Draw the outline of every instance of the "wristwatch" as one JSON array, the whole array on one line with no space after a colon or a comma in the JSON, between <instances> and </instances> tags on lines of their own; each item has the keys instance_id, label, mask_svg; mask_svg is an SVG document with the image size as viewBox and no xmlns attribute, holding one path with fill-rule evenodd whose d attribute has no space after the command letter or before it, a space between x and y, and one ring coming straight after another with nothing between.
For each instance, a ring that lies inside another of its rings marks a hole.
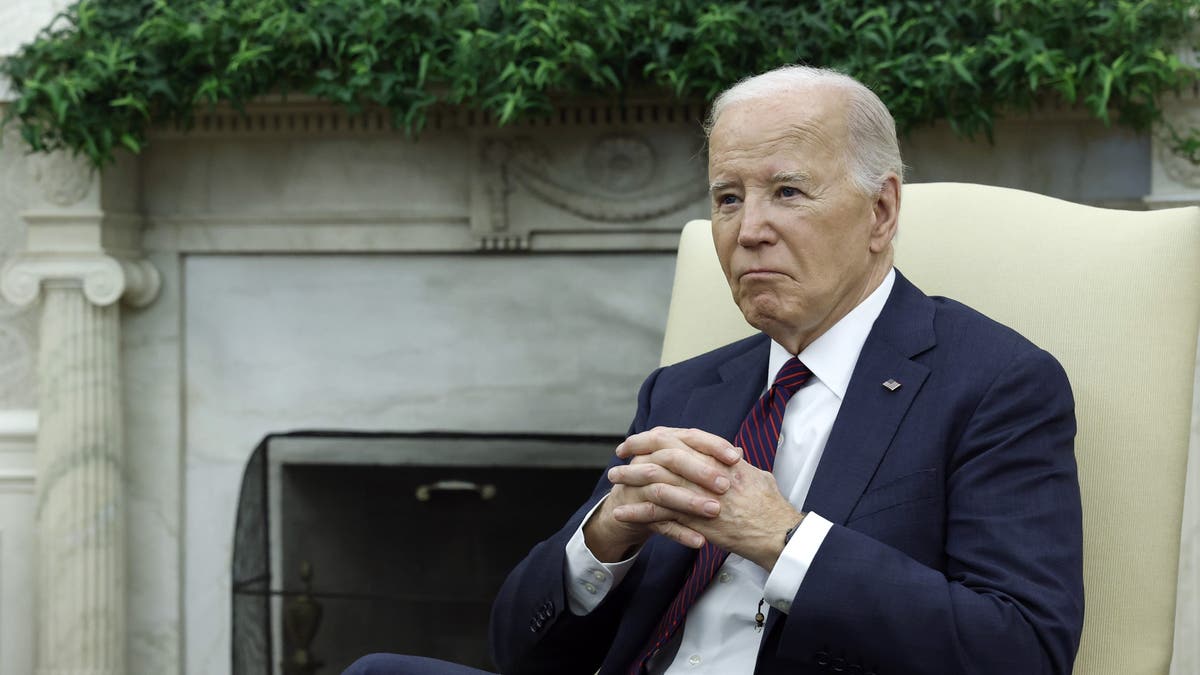
<instances>
[{"instance_id":1,"label":"wristwatch","mask_svg":"<svg viewBox=\"0 0 1200 675\"><path fill-rule=\"evenodd\" d=\"M793 526L787 530L784 536L784 543L783 541L785 547L793 536L803 521L805 514L801 513L800 520Z\"/></svg>"}]
</instances>

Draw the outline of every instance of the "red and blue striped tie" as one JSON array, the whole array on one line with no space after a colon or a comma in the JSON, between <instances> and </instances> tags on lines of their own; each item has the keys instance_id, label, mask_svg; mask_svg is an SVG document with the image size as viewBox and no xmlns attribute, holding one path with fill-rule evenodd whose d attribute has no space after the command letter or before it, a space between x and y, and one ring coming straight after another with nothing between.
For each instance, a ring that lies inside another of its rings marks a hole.
<instances>
[{"instance_id":1,"label":"red and blue striped tie","mask_svg":"<svg viewBox=\"0 0 1200 675\"><path fill-rule=\"evenodd\" d=\"M771 471L776 453L782 420L787 403L795 392L809 380L811 372L794 356L781 368L772 385L751 409L734 438L734 445L743 448L746 460L754 466L765 471ZM647 646L630 667L629 675L640 674L646 662L669 641L685 618L687 612L710 582L728 555L727 551L706 542L699 551L692 568L682 587L655 629Z\"/></svg>"}]
</instances>

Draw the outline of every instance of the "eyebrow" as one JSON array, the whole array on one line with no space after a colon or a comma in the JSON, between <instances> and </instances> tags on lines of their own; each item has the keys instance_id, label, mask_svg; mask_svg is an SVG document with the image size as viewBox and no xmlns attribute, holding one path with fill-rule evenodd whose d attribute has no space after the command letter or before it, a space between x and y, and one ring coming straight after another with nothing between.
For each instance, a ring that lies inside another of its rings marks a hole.
<instances>
[{"instance_id":1,"label":"eyebrow","mask_svg":"<svg viewBox=\"0 0 1200 675\"><path fill-rule=\"evenodd\" d=\"M709 185L709 194L711 195L723 190L733 187L736 183L732 181L715 181Z\"/></svg>"},{"instance_id":2,"label":"eyebrow","mask_svg":"<svg viewBox=\"0 0 1200 675\"><path fill-rule=\"evenodd\" d=\"M808 184L812 182L812 177L810 173L803 171L785 171L774 174L771 178L771 184L794 183ZM730 181L722 180L711 183L709 187L709 194L712 195L724 190L734 187L738 184L734 181Z\"/></svg>"},{"instance_id":3,"label":"eyebrow","mask_svg":"<svg viewBox=\"0 0 1200 675\"><path fill-rule=\"evenodd\" d=\"M786 172L779 172L773 175L771 180L773 184L786 183L809 183L813 180L810 173L803 171L788 171Z\"/></svg>"}]
</instances>

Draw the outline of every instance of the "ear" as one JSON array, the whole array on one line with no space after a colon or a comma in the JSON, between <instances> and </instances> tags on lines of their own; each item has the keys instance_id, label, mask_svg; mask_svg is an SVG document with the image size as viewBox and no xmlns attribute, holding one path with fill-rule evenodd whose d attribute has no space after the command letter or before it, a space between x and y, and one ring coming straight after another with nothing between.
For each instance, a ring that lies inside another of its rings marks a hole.
<instances>
[{"instance_id":1,"label":"ear","mask_svg":"<svg viewBox=\"0 0 1200 675\"><path fill-rule=\"evenodd\" d=\"M898 229L898 218L900 203L900 180L895 174L889 173L885 175L882 187L875 199L872 210L873 222L869 246L871 253L881 253L889 247Z\"/></svg>"}]
</instances>

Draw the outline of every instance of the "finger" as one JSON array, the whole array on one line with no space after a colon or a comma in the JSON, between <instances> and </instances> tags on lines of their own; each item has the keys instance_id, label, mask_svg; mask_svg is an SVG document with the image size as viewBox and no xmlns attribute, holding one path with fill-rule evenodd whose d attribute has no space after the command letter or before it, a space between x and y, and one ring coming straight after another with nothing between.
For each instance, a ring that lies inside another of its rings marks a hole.
<instances>
[{"instance_id":1,"label":"finger","mask_svg":"<svg viewBox=\"0 0 1200 675\"><path fill-rule=\"evenodd\" d=\"M735 464L742 455L741 449L733 447L727 440L714 434L697 429L684 429L665 427L656 427L650 430L631 436L616 448L616 455L623 459L639 455L649 454L661 449L670 448L691 449L714 458L728 465Z\"/></svg>"},{"instance_id":2,"label":"finger","mask_svg":"<svg viewBox=\"0 0 1200 675\"><path fill-rule=\"evenodd\" d=\"M624 485L632 487L644 487L659 483L677 486L714 495L722 494L732 483L732 470L726 470L723 466L707 458L696 459L695 455L689 456L686 451L665 450L651 455L635 457L630 464L617 465L609 468L606 474L609 481L615 485ZM710 485L705 486L680 474L686 474Z\"/></svg>"},{"instance_id":3,"label":"finger","mask_svg":"<svg viewBox=\"0 0 1200 675\"><path fill-rule=\"evenodd\" d=\"M616 507L614 517L625 522L646 523L666 519L675 518L682 514L705 518L713 518L721 514L721 504L711 496L685 488L664 484L654 484L641 488L636 488L625 495L625 503Z\"/></svg>"},{"instance_id":4,"label":"finger","mask_svg":"<svg viewBox=\"0 0 1200 675\"><path fill-rule=\"evenodd\" d=\"M689 450L666 448L647 455L641 455L634 457L630 464L612 468L620 470L615 473L619 476L630 475L629 480L635 480L638 475L651 474L652 482L661 482L686 486L690 484L718 495L724 494L731 486L730 468L714 459L705 455ZM660 481L652 478L662 475L655 470L646 468L655 465L662 467L664 472L679 478L675 479L663 475Z\"/></svg>"},{"instance_id":5,"label":"finger","mask_svg":"<svg viewBox=\"0 0 1200 675\"><path fill-rule=\"evenodd\" d=\"M616 454L622 458L648 454L663 448L688 448L715 458L727 464L734 464L741 456L741 449L734 448L725 438L697 429L685 429L666 427L656 427L650 430L631 436L617 448Z\"/></svg>"},{"instance_id":6,"label":"finger","mask_svg":"<svg viewBox=\"0 0 1200 675\"><path fill-rule=\"evenodd\" d=\"M671 521L661 521L651 525L651 529L685 546L696 549L701 548L706 542L705 538L700 533L677 522Z\"/></svg>"},{"instance_id":7,"label":"finger","mask_svg":"<svg viewBox=\"0 0 1200 675\"><path fill-rule=\"evenodd\" d=\"M617 521L628 524L640 524L644 525L678 518L680 514L662 505L647 501L641 501L621 505L614 508L612 515Z\"/></svg>"},{"instance_id":8,"label":"finger","mask_svg":"<svg viewBox=\"0 0 1200 675\"><path fill-rule=\"evenodd\" d=\"M632 464L612 466L607 473L607 478L615 485L625 485L631 487L643 487L658 483L669 484L684 487L696 487L694 484L660 464L638 457Z\"/></svg>"}]
</instances>

